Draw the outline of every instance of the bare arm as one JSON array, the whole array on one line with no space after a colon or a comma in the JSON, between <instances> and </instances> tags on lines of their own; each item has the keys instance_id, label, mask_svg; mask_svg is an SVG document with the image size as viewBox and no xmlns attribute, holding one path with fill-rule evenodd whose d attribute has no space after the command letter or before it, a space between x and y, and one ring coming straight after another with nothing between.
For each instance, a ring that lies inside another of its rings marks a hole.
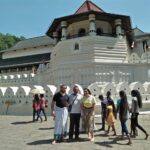
<instances>
[{"instance_id":1,"label":"bare arm","mask_svg":"<svg viewBox=\"0 0 150 150\"><path fill-rule=\"evenodd\" d=\"M51 115L54 116L55 116L55 109L54 111L55 104L56 102L52 100L51 107Z\"/></svg>"},{"instance_id":2,"label":"bare arm","mask_svg":"<svg viewBox=\"0 0 150 150\"><path fill-rule=\"evenodd\" d=\"M80 106L82 113L84 109L83 104L82 102L80 105Z\"/></svg>"}]
</instances>

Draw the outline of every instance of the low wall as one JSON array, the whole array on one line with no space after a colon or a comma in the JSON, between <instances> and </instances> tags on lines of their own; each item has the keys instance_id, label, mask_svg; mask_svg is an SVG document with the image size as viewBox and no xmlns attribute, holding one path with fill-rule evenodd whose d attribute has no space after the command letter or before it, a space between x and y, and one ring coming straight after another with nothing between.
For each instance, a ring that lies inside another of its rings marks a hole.
<instances>
[{"instance_id":1,"label":"low wall","mask_svg":"<svg viewBox=\"0 0 150 150\"><path fill-rule=\"evenodd\" d=\"M5 105L1 105L0 108L0 115L9 115L24 116L31 116L32 114L33 109L32 111L32 105L27 104L21 105L17 104L15 105L10 105L8 109L8 112L7 110L7 106ZM143 102L143 106L141 110L139 111L150 111L150 101L146 101L148 102ZM97 105L96 106L96 114L100 114L101 112L101 105L99 104ZM47 116L48 115L50 115L50 103L47 109L46 107Z\"/></svg>"}]
</instances>

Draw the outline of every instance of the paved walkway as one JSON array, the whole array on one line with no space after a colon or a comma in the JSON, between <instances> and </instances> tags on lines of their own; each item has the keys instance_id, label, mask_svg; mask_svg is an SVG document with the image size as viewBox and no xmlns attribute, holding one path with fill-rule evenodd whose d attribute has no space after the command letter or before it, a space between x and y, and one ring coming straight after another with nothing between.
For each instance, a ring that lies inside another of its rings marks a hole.
<instances>
[{"instance_id":1,"label":"paved walkway","mask_svg":"<svg viewBox=\"0 0 150 150\"><path fill-rule=\"evenodd\" d=\"M133 145L131 146L126 145L127 141L128 140L122 140L118 138L111 136L105 136L104 132L95 132L95 142L91 142L86 140L86 136L85 134L81 134L82 141L78 142L67 143L67 142L54 145L51 144L51 143L53 136L53 123L54 123L51 117L49 117L47 122L40 123L40 122L33 123L29 120L32 120L32 117L28 116L22 116L24 117L18 116L0 116L0 150L55 150L105 150L109 149L114 150L123 150L127 149L138 150L148 150L150 147L150 137L148 140L144 140L145 135L141 132L139 130L139 136L135 139L133 139ZM144 127L150 134L150 115L141 115L140 118L140 122ZM101 126L98 122L100 118L96 118L96 123L98 129ZM118 135L120 132L120 124L118 123L116 128L117 128Z\"/></svg>"}]
</instances>

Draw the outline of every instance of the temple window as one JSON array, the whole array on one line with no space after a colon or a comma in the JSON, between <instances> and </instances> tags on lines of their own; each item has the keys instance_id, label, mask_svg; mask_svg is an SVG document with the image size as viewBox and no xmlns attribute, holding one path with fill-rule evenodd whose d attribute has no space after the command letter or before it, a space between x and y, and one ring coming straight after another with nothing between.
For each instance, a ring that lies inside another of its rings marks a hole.
<instances>
[{"instance_id":1,"label":"temple window","mask_svg":"<svg viewBox=\"0 0 150 150\"><path fill-rule=\"evenodd\" d=\"M80 28L82 29L79 29L78 34L79 37L85 36L86 34L86 30L84 28Z\"/></svg>"},{"instance_id":2,"label":"temple window","mask_svg":"<svg viewBox=\"0 0 150 150\"><path fill-rule=\"evenodd\" d=\"M0 53L0 59L2 59L2 53Z\"/></svg>"},{"instance_id":3,"label":"temple window","mask_svg":"<svg viewBox=\"0 0 150 150\"><path fill-rule=\"evenodd\" d=\"M58 32L58 41L62 40L61 39L62 33L60 29Z\"/></svg>"},{"instance_id":4,"label":"temple window","mask_svg":"<svg viewBox=\"0 0 150 150\"><path fill-rule=\"evenodd\" d=\"M75 43L74 48L74 50L79 50L79 44L77 43Z\"/></svg>"},{"instance_id":5,"label":"temple window","mask_svg":"<svg viewBox=\"0 0 150 150\"><path fill-rule=\"evenodd\" d=\"M98 36L99 35L102 35L103 34L103 30L101 28L97 28L96 32Z\"/></svg>"},{"instance_id":6,"label":"temple window","mask_svg":"<svg viewBox=\"0 0 150 150\"><path fill-rule=\"evenodd\" d=\"M148 49L148 44L146 40L144 40L143 43L143 49L145 53Z\"/></svg>"}]
</instances>

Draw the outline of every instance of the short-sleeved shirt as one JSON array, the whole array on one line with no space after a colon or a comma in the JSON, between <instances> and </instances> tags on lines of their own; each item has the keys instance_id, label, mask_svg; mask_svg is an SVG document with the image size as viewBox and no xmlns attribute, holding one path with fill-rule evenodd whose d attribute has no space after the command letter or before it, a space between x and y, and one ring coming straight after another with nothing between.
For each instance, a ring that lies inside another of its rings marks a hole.
<instances>
[{"instance_id":1,"label":"short-sleeved shirt","mask_svg":"<svg viewBox=\"0 0 150 150\"><path fill-rule=\"evenodd\" d=\"M66 105L69 101L69 96L67 94L63 95L59 92L55 94L53 98L53 102L54 100L56 102L56 106L62 108L68 106Z\"/></svg>"},{"instance_id":2,"label":"short-sleeved shirt","mask_svg":"<svg viewBox=\"0 0 150 150\"><path fill-rule=\"evenodd\" d=\"M41 98L40 100L40 104L42 108L45 108L46 101L45 98Z\"/></svg>"},{"instance_id":3,"label":"short-sleeved shirt","mask_svg":"<svg viewBox=\"0 0 150 150\"><path fill-rule=\"evenodd\" d=\"M81 108L80 105L81 105L81 100L83 96L80 94L75 95L75 94L72 94L69 96L69 104L71 104L72 106L71 112L70 112L71 114L78 114L78 113L81 113ZM75 102L73 103L73 101ZM74 104L72 105L72 103ZM74 101L75 100L75 101Z\"/></svg>"},{"instance_id":4,"label":"short-sleeved shirt","mask_svg":"<svg viewBox=\"0 0 150 150\"><path fill-rule=\"evenodd\" d=\"M139 109L137 97L132 97L132 106L131 107L132 113L139 113Z\"/></svg>"},{"instance_id":5,"label":"short-sleeved shirt","mask_svg":"<svg viewBox=\"0 0 150 150\"><path fill-rule=\"evenodd\" d=\"M93 104L96 104L96 100L94 96L91 95L87 97L85 95L82 99L82 103L84 107L89 108L93 106Z\"/></svg>"}]
</instances>

